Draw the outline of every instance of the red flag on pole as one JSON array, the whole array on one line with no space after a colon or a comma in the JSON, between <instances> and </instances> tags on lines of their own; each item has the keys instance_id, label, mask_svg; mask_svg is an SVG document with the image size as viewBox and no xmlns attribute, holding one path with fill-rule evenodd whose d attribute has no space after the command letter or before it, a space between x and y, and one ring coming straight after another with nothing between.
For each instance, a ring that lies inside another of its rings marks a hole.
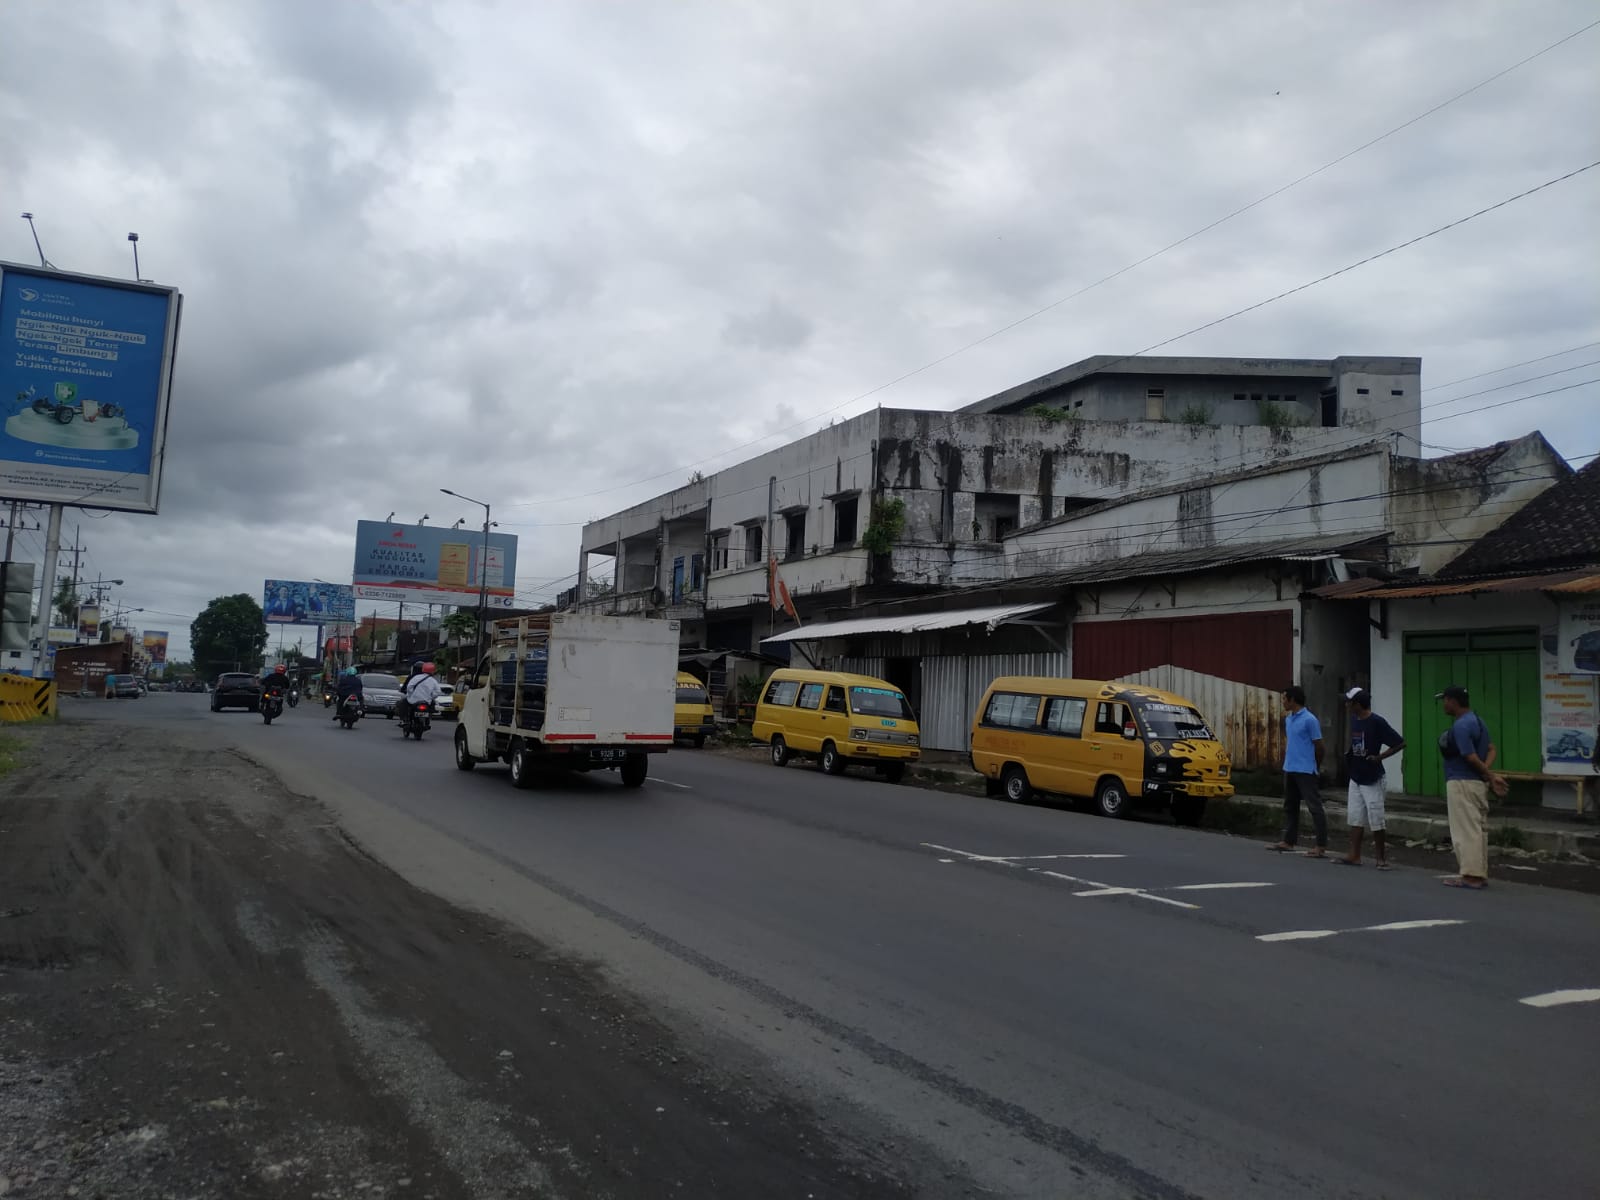
<instances>
[{"instance_id":1,"label":"red flag on pole","mask_svg":"<svg viewBox=\"0 0 1600 1200\"><path fill-rule=\"evenodd\" d=\"M791 595L778 570L777 559L774 551L769 558L769 605L775 611L784 610L797 625L801 624L799 616Z\"/></svg>"}]
</instances>

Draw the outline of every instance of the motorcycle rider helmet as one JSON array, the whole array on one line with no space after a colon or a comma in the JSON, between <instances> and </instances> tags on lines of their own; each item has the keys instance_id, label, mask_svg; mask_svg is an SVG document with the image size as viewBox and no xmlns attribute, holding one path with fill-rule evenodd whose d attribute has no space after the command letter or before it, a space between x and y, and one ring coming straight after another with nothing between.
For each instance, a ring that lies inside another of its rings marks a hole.
<instances>
[{"instance_id":1,"label":"motorcycle rider helmet","mask_svg":"<svg viewBox=\"0 0 1600 1200\"><path fill-rule=\"evenodd\" d=\"M435 664L431 662L423 662L420 668L423 673L429 675L435 674L436 670Z\"/></svg>"},{"instance_id":2,"label":"motorcycle rider helmet","mask_svg":"<svg viewBox=\"0 0 1600 1200\"><path fill-rule=\"evenodd\" d=\"M349 677L353 677L357 675L357 671L355 667L352 666L345 669L343 673Z\"/></svg>"},{"instance_id":3,"label":"motorcycle rider helmet","mask_svg":"<svg viewBox=\"0 0 1600 1200\"><path fill-rule=\"evenodd\" d=\"M275 666L274 671L275 674L287 674L287 669L285 663L280 663Z\"/></svg>"}]
</instances>

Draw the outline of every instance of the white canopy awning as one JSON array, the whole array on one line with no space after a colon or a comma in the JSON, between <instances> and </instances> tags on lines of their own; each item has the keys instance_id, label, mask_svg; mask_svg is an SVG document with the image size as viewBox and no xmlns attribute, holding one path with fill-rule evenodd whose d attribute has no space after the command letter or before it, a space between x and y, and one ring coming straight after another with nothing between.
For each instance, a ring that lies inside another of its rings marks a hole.
<instances>
[{"instance_id":1,"label":"white canopy awning","mask_svg":"<svg viewBox=\"0 0 1600 1200\"><path fill-rule=\"evenodd\" d=\"M872 634L911 633L981 624L991 631L998 626L1052 607L1053 602L1030 603L936 612L889 614L813 624L794 629L763 639L763 643L809 641Z\"/></svg>"}]
</instances>

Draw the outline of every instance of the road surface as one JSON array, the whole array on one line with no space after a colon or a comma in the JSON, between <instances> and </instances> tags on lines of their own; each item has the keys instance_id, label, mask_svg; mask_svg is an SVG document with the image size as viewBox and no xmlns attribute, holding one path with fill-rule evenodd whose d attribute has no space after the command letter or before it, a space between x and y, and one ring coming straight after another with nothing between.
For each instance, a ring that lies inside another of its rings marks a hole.
<instances>
[{"instance_id":1,"label":"road surface","mask_svg":"<svg viewBox=\"0 0 1600 1200\"><path fill-rule=\"evenodd\" d=\"M619 985L664 1005L705 1046L730 1037L765 1056L798 1093L850 1120L860 1112L918 1139L995 1194L1049 1197L1592 1197L1600 1194L1600 1003L1569 1002L1600 986L1600 898L1501 882L1484 893L1454 891L1420 870L1348 869L1208 833L888 785L868 776L831 778L800 764L781 769L683 748L655 760L645 789L625 792L609 771L526 792L512 789L502 767L455 770L445 721L418 745L381 718L341 732L320 705L306 703L270 728L246 713L210 714L204 697L162 694L114 706L118 718L205 727L326 803L371 851L420 884L519 923L534 936L598 962Z\"/></svg>"}]
</instances>

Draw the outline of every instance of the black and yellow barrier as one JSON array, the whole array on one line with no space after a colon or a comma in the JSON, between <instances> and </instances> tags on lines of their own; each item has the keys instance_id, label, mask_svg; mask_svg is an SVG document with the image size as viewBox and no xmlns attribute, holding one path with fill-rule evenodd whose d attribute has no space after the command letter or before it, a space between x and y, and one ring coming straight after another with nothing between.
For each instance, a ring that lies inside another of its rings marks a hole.
<instances>
[{"instance_id":1,"label":"black and yellow barrier","mask_svg":"<svg viewBox=\"0 0 1600 1200\"><path fill-rule=\"evenodd\" d=\"M0 722L20 722L55 716L57 712L57 690L54 682L16 675L0 675Z\"/></svg>"}]
</instances>

